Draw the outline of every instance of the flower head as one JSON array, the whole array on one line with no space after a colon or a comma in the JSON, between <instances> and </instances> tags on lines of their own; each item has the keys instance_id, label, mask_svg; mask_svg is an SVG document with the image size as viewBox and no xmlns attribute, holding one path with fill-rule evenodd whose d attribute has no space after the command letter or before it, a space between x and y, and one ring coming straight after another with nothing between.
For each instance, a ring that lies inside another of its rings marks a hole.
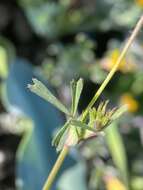
<instances>
[{"instance_id":1,"label":"flower head","mask_svg":"<svg viewBox=\"0 0 143 190\"><path fill-rule=\"evenodd\" d=\"M104 60L103 58L102 64L101 62L103 68L109 71L111 70L116 63L118 59L120 54L120 50L119 49L115 49L113 50L108 53L106 58ZM131 61L129 58L125 58L121 61L120 65L119 65L117 70L122 72L124 73L134 71L134 70L136 67L136 65L132 62Z\"/></svg>"},{"instance_id":2,"label":"flower head","mask_svg":"<svg viewBox=\"0 0 143 190\"><path fill-rule=\"evenodd\" d=\"M143 0L136 0L136 2L139 6L143 7Z\"/></svg>"},{"instance_id":3,"label":"flower head","mask_svg":"<svg viewBox=\"0 0 143 190\"><path fill-rule=\"evenodd\" d=\"M111 177L107 177L105 181L106 189L109 190L127 190L123 183L117 178L112 176L113 177L109 176Z\"/></svg>"},{"instance_id":4,"label":"flower head","mask_svg":"<svg viewBox=\"0 0 143 190\"><path fill-rule=\"evenodd\" d=\"M139 107L139 103L137 101L131 94L127 93L126 93L122 95L120 99L120 102L122 105L126 104L128 108L128 111L131 112L136 112L137 111Z\"/></svg>"},{"instance_id":5,"label":"flower head","mask_svg":"<svg viewBox=\"0 0 143 190\"><path fill-rule=\"evenodd\" d=\"M90 109L89 114L89 116L88 121L89 119L88 125L90 128L95 130L95 132L87 131L86 130L85 137L86 138L94 136L97 136L108 126L115 120L122 115L122 113L126 111L126 106L124 106L118 109L116 108L111 109L107 109L107 106L109 101L108 100L104 102L101 102L96 110L96 108L94 108Z\"/></svg>"}]
</instances>

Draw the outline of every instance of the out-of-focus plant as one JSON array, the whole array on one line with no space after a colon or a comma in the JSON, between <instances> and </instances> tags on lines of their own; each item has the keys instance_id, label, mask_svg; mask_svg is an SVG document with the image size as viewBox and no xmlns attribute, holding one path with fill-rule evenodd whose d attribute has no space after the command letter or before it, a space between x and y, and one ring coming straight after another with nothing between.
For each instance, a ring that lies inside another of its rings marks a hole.
<instances>
[{"instance_id":1,"label":"out-of-focus plant","mask_svg":"<svg viewBox=\"0 0 143 190\"><path fill-rule=\"evenodd\" d=\"M43 62L42 66L40 69L42 73L49 82L56 87L61 86L67 85L72 78L77 78L80 76L88 80L90 80L96 84L101 84L107 75L107 74L112 68L116 62L120 53L119 46L124 45L119 42L114 40L109 41L107 50L102 58L96 58L94 54L94 47L93 42L89 39L83 34L78 34L74 43L69 45L55 44L50 45L47 50L48 56ZM134 42L128 55L124 59L118 69L118 73L121 75L119 81L121 87L120 88L118 94L125 92L125 88L130 89L133 94L141 93L142 91L141 82L142 84L142 66L141 62L143 61L142 51L143 49L140 43L138 41ZM128 82L124 83L125 78L128 78Z\"/></svg>"},{"instance_id":2,"label":"out-of-focus plant","mask_svg":"<svg viewBox=\"0 0 143 190\"><path fill-rule=\"evenodd\" d=\"M131 112L136 112L137 111L139 107L139 103L135 100L131 94L126 94L128 93L124 94L121 96L120 103L122 104L126 104L128 106L128 110Z\"/></svg>"},{"instance_id":3,"label":"out-of-focus plant","mask_svg":"<svg viewBox=\"0 0 143 190\"><path fill-rule=\"evenodd\" d=\"M6 78L8 74L9 60L11 60L12 61L14 57L14 49L12 45L7 39L0 37L0 76L3 80L4 79Z\"/></svg>"},{"instance_id":4,"label":"out-of-focus plant","mask_svg":"<svg viewBox=\"0 0 143 190\"><path fill-rule=\"evenodd\" d=\"M122 28L128 28L133 27L135 23L137 18L138 18L142 11L142 5L141 1L127 0L128 1L120 0L106 0L102 1L98 0L86 1L82 0L78 1L67 0L51 1L41 1L37 0L37 1L32 0L28 1L19 0L20 5L22 6L26 13L28 19L30 23L34 29L38 34L46 37L47 38L56 38L62 35L74 33L81 31L87 31L97 29L101 31L107 31L115 28L120 30Z\"/></svg>"},{"instance_id":5,"label":"out-of-focus plant","mask_svg":"<svg viewBox=\"0 0 143 190\"><path fill-rule=\"evenodd\" d=\"M78 31L80 26L82 27L84 20L87 20L90 14L90 8L86 7L86 10L83 6L77 9L71 7L75 4L71 1L69 1L61 0L57 2L55 1L49 1L45 3L46 2L40 1L35 3L31 1L31 3L26 3L23 1L20 2L22 5L30 22L34 29L37 33L43 36L54 38L61 35L69 33L74 33L72 32Z\"/></svg>"},{"instance_id":6,"label":"out-of-focus plant","mask_svg":"<svg viewBox=\"0 0 143 190\"><path fill-rule=\"evenodd\" d=\"M111 96L119 99L119 104L126 103L129 107L129 111L133 113L135 113L141 109L139 103L139 99L141 98L142 94L142 84L141 86L142 80L142 73L143 75L142 67L143 69L142 63L143 59L142 52L143 49L141 45L138 41L137 41L133 43L133 44L128 55L125 57L121 63L120 67L118 67L118 73L120 76L111 87L114 92L115 93ZM107 72L110 71L116 62L117 58L120 53L119 47L119 43L122 47L122 43L112 40L113 41L109 42L108 49L103 58L99 60L99 64L102 69ZM115 88L117 84L120 87L115 92ZM110 94L110 93L107 89L107 93Z\"/></svg>"},{"instance_id":7,"label":"out-of-focus plant","mask_svg":"<svg viewBox=\"0 0 143 190\"><path fill-rule=\"evenodd\" d=\"M1 45L0 47L0 74L3 79L4 76L4 79L7 75L7 69L8 71L7 64L7 55L5 50Z\"/></svg>"},{"instance_id":8,"label":"out-of-focus plant","mask_svg":"<svg viewBox=\"0 0 143 190\"><path fill-rule=\"evenodd\" d=\"M118 179L116 177L108 176L105 181L106 185L106 189L109 190L116 190L118 187L118 190L126 190L126 186L125 188L124 184L122 184L122 182Z\"/></svg>"},{"instance_id":9,"label":"out-of-focus plant","mask_svg":"<svg viewBox=\"0 0 143 190\"><path fill-rule=\"evenodd\" d=\"M22 157L28 142L31 136L33 128L33 124L34 125L31 119L28 118L23 116L17 116L13 114L9 113L1 113L0 116L0 124L3 130L10 132L8 133L16 134L23 137L18 148L17 153L16 155L17 159L21 159Z\"/></svg>"},{"instance_id":10,"label":"out-of-focus plant","mask_svg":"<svg viewBox=\"0 0 143 190\"><path fill-rule=\"evenodd\" d=\"M118 67L118 71L124 74L132 73L133 74L139 71L142 67L142 66L141 62L143 61L142 50L143 49L141 43L140 45L139 41L135 41L133 44L129 53L124 59L121 64L119 68ZM119 47L123 44L116 40L112 40L108 42L108 47L106 52L102 59L100 60L100 64L102 68L108 71L110 71L116 62L117 59L120 53Z\"/></svg>"},{"instance_id":11,"label":"out-of-focus plant","mask_svg":"<svg viewBox=\"0 0 143 190\"><path fill-rule=\"evenodd\" d=\"M115 123L108 129L107 128L106 135L106 139L109 150L111 155L114 162L114 163L118 169L119 175L122 179L126 185L126 186L130 185L128 183L128 172L127 161L125 148L123 142L123 140L118 130L118 125L119 124Z\"/></svg>"},{"instance_id":12,"label":"out-of-focus plant","mask_svg":"<svg viewBox=\"0 0 143 190\"><path fill-rule=\"evenodd\" d=\"M56 175L66 156L68 152L70 147L77 144L85 138L89 138L89 136L95 136L107 126L114 120L118 118L125 110L125 108L121 108L116 110L106 111L107 102L101 103L97 109L92 108L92 107L104 89L111 79L118 68L124 57L126 53L143 24L143 17L141 17L134 30L131 36L127 42L124 48L116 62L116 63L113 67L105 80L100 87L91 101L87 107L81 115L77 117L77 110L78 104L82 90L83 84L81 79L76 82L74 80L71 84L72 100L72 104L70 112L41 82L36 79L33 80L34 84L29 86L32 92L33 92L40 96L52 104L67 115L67 121L54 138L53 143L59 149L57 150L62 150L49 176L45 184L43 190L49 190L54 181ZM116 159L118 166L122 168L122 164L124 164L124 159ZM91 135L86 134L87 130L88 131L92 132ZM123 147L120 147L121 152Z\"/></svg>"},{"instance_id":13,"label":"out-of-focus plant","mask_svg":"<svg viewBox=\"0 0 143 190\"><path fill-rule=\"evenodd\" d=\"M84 77L82 78L89 79L89 77L92 81L96 81L96 83L100 83L104 80L106 76L106 72L96 63L96 61L94 53L94 43L83 34L78 34L75 39L75 43L63 46L62 44L53 44L48 47L47 51L49 55L43 62L43 64L41 68L40 68L42 73L45 77L52 85L57 86L57 87L63 85L61 86L67 85L72 78L79 78L79 76Z\"/></svg>"}]
</instances>

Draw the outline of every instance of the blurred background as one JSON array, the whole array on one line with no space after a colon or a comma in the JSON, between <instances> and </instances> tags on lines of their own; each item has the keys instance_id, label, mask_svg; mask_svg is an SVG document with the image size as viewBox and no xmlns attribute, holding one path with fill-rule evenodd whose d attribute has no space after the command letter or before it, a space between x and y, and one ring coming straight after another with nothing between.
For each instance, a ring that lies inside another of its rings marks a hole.
<instances>
[{"instance_id":1,"label":"blurred background","mask_svg":"<svg viewBox=\"0 0 143 190\"><path fill-rule=\"evenodd\" d=\"M27 88L28 83L31 83L33 76L44 82L63 103L70 107L71 99L69 84L71 80L81 77L84 79L84 87L79 106L79 114L84 109L115 63L125 42L143 11L143 0L0 0L0 190L41 190L44 182L57 157L56 149L51 146L51 140L56 131L65 122L65 116L43 100L30 92ZM106 88L95 106L99 104L99 101L110 99L109 108L127 104L129 111L105 131L105 136L91 139L72 149L69 156L66 160L56 181L52 189L65 190L143 190L143 77L143 34L141 30L140 34L134 42L128 54L121 64L112 80Z\"/></svg>"}]
</instances>

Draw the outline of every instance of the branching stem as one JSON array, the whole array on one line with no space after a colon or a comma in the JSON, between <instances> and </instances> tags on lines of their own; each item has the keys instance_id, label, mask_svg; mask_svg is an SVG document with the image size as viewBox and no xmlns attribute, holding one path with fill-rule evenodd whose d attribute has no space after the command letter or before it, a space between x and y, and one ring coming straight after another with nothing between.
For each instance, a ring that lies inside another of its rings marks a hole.
<instances>
[{"instance_id":1,"label":"branching stem","mask_svg":"<svg viewBox=\"0 0 143 190\"><path fill-rule=\"evenodd\" d=\"M109 73L104 81L98 90L95 94L94 96L85 110L81 116L81 120L82 122L87 115L89 110L94 104L101 94L107 85L114 75L118 68L118 67L125 56L130 47L140 30L143 24L143 15L139 20L134 29L131 35L125 44L125 45L117 61L112 69ZM60 168L63 162L69 151L69 147L65 146L61 152L49 175L47 180L43 188L43 190L50 190L51 187Z\"/></svg>"}]
</instances>

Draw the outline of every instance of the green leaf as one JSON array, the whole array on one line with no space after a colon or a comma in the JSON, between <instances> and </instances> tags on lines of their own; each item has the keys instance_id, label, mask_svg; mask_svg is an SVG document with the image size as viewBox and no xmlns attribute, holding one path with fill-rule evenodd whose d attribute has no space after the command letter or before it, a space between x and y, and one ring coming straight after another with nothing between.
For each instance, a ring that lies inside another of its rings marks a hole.
<instances>
[{"instance_id":1,"label":"green leaf","mask_svg":"<svg viewBox=\"0 0 143 190\"><path fill-rule=\"evenodd\" d=\"M76 114L79 101L83 87L83 79L80 79L76 82L74 79L71 83L71 87L72 97L72 105L71 112L74 117L75 115Z\"/></svg>"},{"instance_id":2,"label":"green leaf","mask_svg":"<svg viewBox=\"0 0 143 190\"><path fill-rule=\"evenodd\" d=\"M62 150L66 143L66 141L68 137L69 132L69 128L67 127L61 138L57 147L56 148L57 153L58 152Z\"/></svg>"},{"instance_id":3,"label":"green leaf","mask_svg":"<svg viewBox=\"0 0 143 190\"><path fill-rule=\"evenodd\" d=\"M30 85L29 83L28 87L30 90L44 99L52 104L60 110L65 113L65 114L70 115L70 114L66 107L53 95L43 83L36 79L33 79L33 83L35 84Z\"/></svg>"},{"instance_id":4,"label":"green leaf","mask_svg":"<svg viewBox=\"0 0 143 190\"><path fill-rule=\"evenodd\" d=\"M52 141L52 146L53 146L57 147L59 144L62 137L69 125L69 124L67 121L64 126L59 130L55 136Z\"/></svg>"},{"instance_id":5,"label":"green leaf","mask_svg":"<svg viewBox=\"0 0 143 190\"><path fill-rule=\"evenodd\" d=\"M60 133L56 142L57 143L56 146L56 151L58 152L62 150L66 143L69 133L69 127L70 127L68 123L63 130L62 128L63 131L61 132Z\"/></svg>"},{"instance_id":6,"label":"green leaf","mask_svg":"<svg viewBox=\"0 0 143 190\"><path fill-rule=\"evenodd\" d=\"M124 105L122 106L118 109L112 114L111 119L112 121L117 119L118 118L124 113L127 111L127 107L128 106Z\"/></svg>"},{"instance_id":7,"label":"green leaf","mask_svg":"<svg viewBox=\"0 0 143 190\"><path fill-rule=\"evenodd\" d=\"M126 153L122 137L119 132L118 128L117 123L116 124L115 122L106 129L106 136L105 134L107 144L111 155L114 163L118 169L122 178L126 185L128 185L128 177L127 162Z\"/></svg>"}]
</instances>

